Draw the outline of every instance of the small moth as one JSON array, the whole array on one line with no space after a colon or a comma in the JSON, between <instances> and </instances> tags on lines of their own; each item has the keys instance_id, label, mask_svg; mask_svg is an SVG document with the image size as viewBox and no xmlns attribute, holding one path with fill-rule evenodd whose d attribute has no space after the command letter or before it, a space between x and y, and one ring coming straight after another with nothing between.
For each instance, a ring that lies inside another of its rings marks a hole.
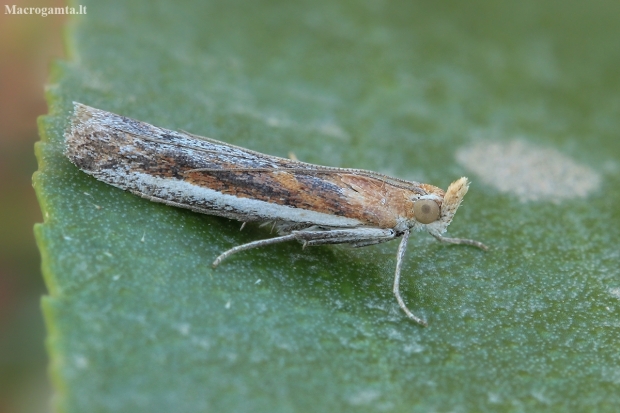
<instances>
[{"instance_id":1,"label":"small moth","mask_svg":"<svg viewBox=\"0 0 620 413\"><path fill-rule=\"evenodd\" d=\"M215 140L198 136L182 131L176 132L74 102L74 112L66 135L66 156L81 170L97 179L150 200L207 214L220 216L241 221L269 223L277 230L278 236L237 246L221 254L213 263L214 268L232 254L260 246L295 240L306 246L344 243L359 247L377 244L400 238L393 288L398 304L408 317L423 326L427 325L425 321L411 313L400 296L399 285L402 264L410 233L414 231L426 231L438 240L446 243L471 245L486 250L486 246L476 240L442 237L468 189L468 180L464 176L452 183L446 191L432 185L404 180L365 170L321 166L263 154Z\"/></svg>"}]
</instances>

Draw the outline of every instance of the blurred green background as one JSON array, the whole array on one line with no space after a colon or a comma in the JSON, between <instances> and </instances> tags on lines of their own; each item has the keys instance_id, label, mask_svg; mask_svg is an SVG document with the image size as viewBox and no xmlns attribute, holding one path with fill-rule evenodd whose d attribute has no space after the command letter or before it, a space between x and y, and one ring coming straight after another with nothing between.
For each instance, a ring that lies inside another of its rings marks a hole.
<instances>
[{"instance_id":1,"label":"blurred green background","mask_svg":"<svg viewBox=\"0 0 620 413\"><path fill-rule=\"evenodd\" d=\"M29 1L16 0L10 3L3 2L0 17L0 385L0 413L49 411L50 389L46 373L47 359L44 348L45 331L40 308L40 297L46 292L40 273L40 260L35 243L32 228L34 223L43 221L31 183L31 177L36 168L33 146L38 137L36 118L48 112L43 94L51 61L63 55L61 31L67 16L5 15L5 3L22 7L39 7L62 6L62 1L41 0Z\"/></svg>"}]
</instances>

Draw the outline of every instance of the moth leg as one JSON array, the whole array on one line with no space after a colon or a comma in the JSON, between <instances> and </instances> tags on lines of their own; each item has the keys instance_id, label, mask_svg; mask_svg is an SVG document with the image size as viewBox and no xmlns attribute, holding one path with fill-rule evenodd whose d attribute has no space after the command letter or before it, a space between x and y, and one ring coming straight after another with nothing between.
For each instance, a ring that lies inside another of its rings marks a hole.
<instances>
[{"instance_id":1,"label":"moth leg","mask_svg":"<svg viewBox=\"0 0 620 413\"><path fill-rule=\"evenodd\" d=\"M274 221L267 221L260 224L259 227L265 227L270 225L271 227L269 231L270 234L274 232L274 228L275 230L278 223L277 220L272 220Z\"/></svg>"},{"instance_id":2,"label":"moth leg","mask_svg":"<svg viewBox=\"0 0 620 413\"><path fill-rule=\"evenodd\" d=\"M440 235L433 234L431 233L432 236L441 242L455 244L472 245L485 251L489 250L487 246L481 242L469 239L455 238L444 237Z\"/></svg>"},{"instance_id":3,"label":"moth leg","mask_svg":"<svg viewBox=\"0 0 620 413\"><path fill-rule=\"evenodd\" d=\"M241 251L264 246L293 240L297 240L303 243L303 247L314 245L365 242L373 241L382 242L395 238L395 231L390 229L360 228L355 229L337 230L302 230L294 231L290 234L256 241L234 247L224 252L217 257L212 265L215 268L225 259L231 255Z\"/></svg>"},{"instance_id":4,"label":"moth leg","mask_svg":"<svg viewBox=\"0 0 620 413\"><path fill-rule=\"evenodd\" d=\"M336 244L348 243L355 246L359 244L364 245L368 245L393 240L396 236L396 232L392 229L364 228L356 228L352 229L311 230L306 230L292 231L292 234L296 236L298 240L303 241L305 245L311 246L315 245Z\"/></svg>"},{"instance_id":5,"label":"moth leg","mask_svg":"<svg viewBox=\"0 0 620 413\"><path fill-rule=\"evenodd\" d=\"M393 292L401 309L403 310L408 317L414 321L422 326L426 327L427 323L423 320L413 314L407 307L402 298L400 294L399 287L400 277L403 259L405 254L410 232L409 230L405 230L402 236L402 239L398 249L397 255L397 259L394 282L393 288Z\"/></svg>"},{"instance_id":6,"label":"moth leg","mask_svg":"<svg viewBox=\"0 0 620 413\"><path fill-rule=\"evenodd\" d=\"M365 247L367 246L374 245L386 242L391 240L395 238L395 237L391 238L386 238L376 239L362 240L358 242L352 243L351 244L352 246L356 248Z\"/></svg>"},{"instance_id":7,"label":"moth leg","mask_svg":"<svg viewBox=\"0 0 620 413\"><path fill-rule=\"evenodd\" d=\"M215 260L212 265L213 268L217 267L222 261L231 255L241 251L273 244L290 241L298 238L294 234L290 234L288 235L260 240L236 246L224 252L218 256Z\"/></svg>"},{"instance_id":8,"label":"moth leg","mask_svg":"<svg viewBox=\"0 0 620 413\"><path fill-rule=\"evenodd\" d=\"M387 241L396 237L395 231L390 229L359 228L348 230L314 231L295 231L290 235L297 235L299 240L304 240L309 245L313 245L339 243L351 243L355 245L369 245ZM422 326L427 326L427 322L416 316L409 310L401 297L399 287L402 264L406 250L410 233L409 229L403 232L401 243L398 250L393 290L394 294L400 307L410 319Z\"/></svg>"}]
</instances>

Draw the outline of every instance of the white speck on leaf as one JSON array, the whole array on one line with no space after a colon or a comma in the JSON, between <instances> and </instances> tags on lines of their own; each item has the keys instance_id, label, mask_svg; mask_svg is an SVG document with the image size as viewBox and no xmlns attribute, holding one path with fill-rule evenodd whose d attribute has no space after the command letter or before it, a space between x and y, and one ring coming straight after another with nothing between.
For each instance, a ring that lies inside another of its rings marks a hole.
<instances>
[{"instance_id":1,"label":"white speck on leaf","mask_svg":"<svg viewBox=\"0 0 620 413\"><path fill-rule=\"evenodd\" d=\"M522 202L539 201L549 201L558 203L565 199L574 198L583 198L594 192L600 187L601 179L599 174L587 166L578 163L569 157L552 148L543 148L521 140L515 140L507 142L478 141L457 151L456 158L461 165L473 173L484 183L502 192L514 195Z\"/></svg>"}]
</instances>

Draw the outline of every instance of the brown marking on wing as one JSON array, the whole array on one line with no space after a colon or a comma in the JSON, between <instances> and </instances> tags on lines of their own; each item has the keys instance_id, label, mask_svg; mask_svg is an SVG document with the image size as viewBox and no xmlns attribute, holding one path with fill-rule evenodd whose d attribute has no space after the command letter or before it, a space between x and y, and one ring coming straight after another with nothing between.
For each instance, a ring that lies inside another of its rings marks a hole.
<instances>
[{"instance_id":1,"label":"brown marking on wing","mask_svg":"<svg viewBox=\"0 0 620 413\"><path fill-rule=\"evenodd\" d=\"M371 221L376 225L383 228L392 228L396 226L399 219L411 219L413 215L413 203L412 198L415 194L411 191L396 187L374 178L350 174L343 174L338 177L348 187L343 190L354 210L355 209L361 209L371 216Z\"/></svg>"}]
</instances>

